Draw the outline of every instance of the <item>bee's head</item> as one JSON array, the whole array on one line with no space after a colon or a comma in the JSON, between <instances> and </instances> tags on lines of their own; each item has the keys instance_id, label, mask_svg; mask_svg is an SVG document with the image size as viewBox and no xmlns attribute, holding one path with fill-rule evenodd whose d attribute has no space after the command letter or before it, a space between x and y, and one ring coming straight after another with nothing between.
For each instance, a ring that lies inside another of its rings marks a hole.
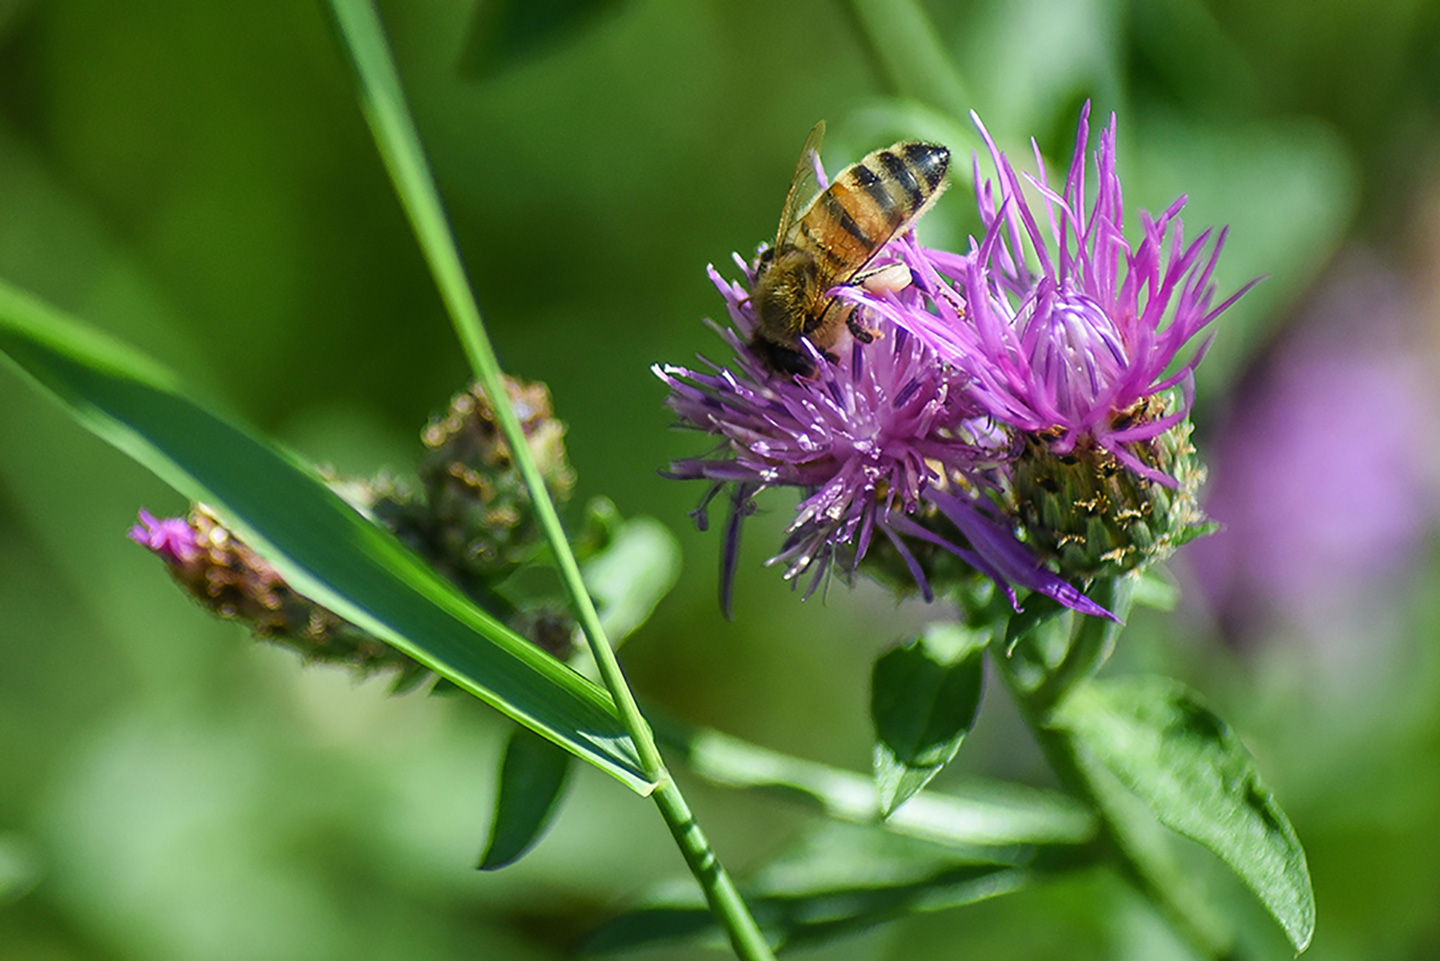
<instances>
[{"instance_id":1,"label":"bee's head","mask_svg":"<svg viewBox=\"0 0 1440 961\"><path fill-rule=\"evenodd\" d=\"M766 272L774 260L775 252L775 248L766 245L758 254L754 264L754 270L757 275Z\"/></svg>"}]
</instances>

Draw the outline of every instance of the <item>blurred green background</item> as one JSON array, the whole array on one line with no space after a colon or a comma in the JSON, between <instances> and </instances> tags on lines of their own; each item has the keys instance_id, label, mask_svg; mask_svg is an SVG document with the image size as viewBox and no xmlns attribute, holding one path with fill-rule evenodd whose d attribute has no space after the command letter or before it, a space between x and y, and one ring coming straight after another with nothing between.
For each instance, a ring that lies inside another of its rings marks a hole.
<instances>
[{"instance_id":1,"label":"blurred green background","mask_svg":"<svg viewBox=\"0 0 1440 961\"><path fill-rule=\"evenodd\" d=\"M1242 733L1307 846L1319 904L1314 960L1440 958L1440 603L1436 602L1434 355L1440 326L1440 2L932 0L923 4L958 75L953 85L920 89L884 48L885 3L613 1L571 30L519 48L499 28L520 6L455 0L380 6L483 310L507 370L549 383L580 480L576 502L598 494L672 525L685 547L682 581L623 654L637 691L675 715L834 765L869 769L869 662L936 612L863 585L802 603L762 560L775 548L790 505L780 497L748 529L733 623L716 612L717 539L687 523L701 490L661 479L656 469L706 442L673 430L648 364L719 353L701 318L724 313L703 269L770 238L804 133L824 116L831 170L903 135L941 137L963 158L978 142L956 110L973 107L1012 151L1033 134L1051 160L1068 158L1080 103L1120 115L1120 169L1131 208L1159 209L1188 192L1188 230L1231 225L1219 276L1223 293L1262 273L1270 278L1225 316L1201 377L1197 419L1232 508L1228 544L1176 563L1189 597L1177 615L1138 615L1111 670L1162 669L1193 682ZM124 533L139 506L173 515L186 506L160 482L80 429L10 370L0 374L0 959L555 958L586 928L683 865L651 807L597 773L583 770L558 825L527 860L499 874L477 874L504 723L478 703L385 694L385 684L312 669L204 615ZM338 44L319 3L0 2L0 273L174 365L196 392L313 459L357 475L415 460L418 429L465 381L465 364L358 110ZM824 959L1186 957L1151 914L1109 873L1094 872L978 906L909 919L794 955ZM694 807L728 865L743 875L805 826L799 810L686 782ZM1047 783L1042 762L998 690L940 786L972 774ZM1239 889L1217 876L1217 894L1254 957L1288 957L1281 939ZM974 224L964 176L924 225L932 242L960 245ZM1285 372L1329 350L1340 366L1302 366L1320 422L1261 416L1287 401ZM1293 425L1249 444L1272 456L1225 459L1253 425ZM1344 364L1360 357L1390 390L1373 391Z\"/></svg>"}]
</instances>

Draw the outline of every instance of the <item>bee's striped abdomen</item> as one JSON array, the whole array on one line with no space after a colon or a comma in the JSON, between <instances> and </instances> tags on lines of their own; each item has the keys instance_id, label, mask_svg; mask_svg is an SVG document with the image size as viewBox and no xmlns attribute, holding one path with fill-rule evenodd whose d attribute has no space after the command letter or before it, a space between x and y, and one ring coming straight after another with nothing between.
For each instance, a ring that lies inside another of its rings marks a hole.
<instances>
[{"instance_id":1,"label":"bee's striped abdomen","mask_svg":"<svg viewBox=\"0 0 1440 961\"><path fill-rule=\"evenodd\" d=\"M939 192L948 165L949 153L946 147L919 142L903 142L869 154L859 162L841 171L829 188L820 194L796 222L796 245L815 254L828 281L846 280L846 266L852 274L916 219Z\"/></svg>"},{"instance_id":2,"label":"bee's striped abdomen","mask_svg":"<svg viewBox=\"0 0 1440 961\"><path fill-rule=\"evenodd\" d=\"M852 169L863 168L870 174L868 194L875 198L881 191L886 194L900 226L913 220L937 193L948 167L949 151L946 147L920 142L904 142L873 152Z\"/></svg>"}]
</instances>

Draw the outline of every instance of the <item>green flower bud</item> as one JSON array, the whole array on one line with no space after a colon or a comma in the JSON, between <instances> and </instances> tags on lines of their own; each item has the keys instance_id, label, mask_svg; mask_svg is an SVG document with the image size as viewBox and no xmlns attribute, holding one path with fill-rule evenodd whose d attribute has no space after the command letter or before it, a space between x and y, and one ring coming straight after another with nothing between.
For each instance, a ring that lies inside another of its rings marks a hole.
<instances>
[{"instance_id":1,"label":"green flower bud","mask_svg":"<svg viewBox=\"0 0 1440 961\"><path fill-rule=\"evenodd\" d=\"M1169 556L1180 544L1213 531L1198 503L1198 492L1206 473L1190 440L1192 425L1186 419L1152 440L1128 445L1128 451L1150 469L1176 481L1173 487L1137 473L1103 448L1083 442L1065 454L1052 450L1053 436L1044 432L1023 435L1023 451L1010 467L1010 509L1022 524L1029 542L1042 557L1055 562L1062 576L1081 579L1110 578L1136 570Z\"/></svg>"}]
</instances>

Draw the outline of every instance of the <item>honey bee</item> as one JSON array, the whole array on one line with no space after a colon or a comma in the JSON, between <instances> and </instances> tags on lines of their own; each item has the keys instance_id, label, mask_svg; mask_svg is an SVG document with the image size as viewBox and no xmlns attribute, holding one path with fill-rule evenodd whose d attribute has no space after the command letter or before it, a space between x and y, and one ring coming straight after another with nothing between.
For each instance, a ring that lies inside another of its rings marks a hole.
<instances>
[{"instance_id":1,"label":"honey bee","mask_svg":"<svg viewBox=\"0 0 1440 961\"><path fill-rule=\"evenodd\" d=\"M818 190L818 150L825 126L818 122L806 140L782 213L774 245L762 252L755 264L755 283L751 297L756 319L750 349L778 373L814 375L813 357L799 345L803 335L826 357L845 326L860 341L870 343L878 334L859 323L854 305L827 293L840 285L863 285L872 290L900 290L912 281L904 265L868 272L864 269L883 247L925 213L947 185L948 147L917 141L903 141L874 152L841 171L824 191Z\"/></svg>"}]
</instances>

